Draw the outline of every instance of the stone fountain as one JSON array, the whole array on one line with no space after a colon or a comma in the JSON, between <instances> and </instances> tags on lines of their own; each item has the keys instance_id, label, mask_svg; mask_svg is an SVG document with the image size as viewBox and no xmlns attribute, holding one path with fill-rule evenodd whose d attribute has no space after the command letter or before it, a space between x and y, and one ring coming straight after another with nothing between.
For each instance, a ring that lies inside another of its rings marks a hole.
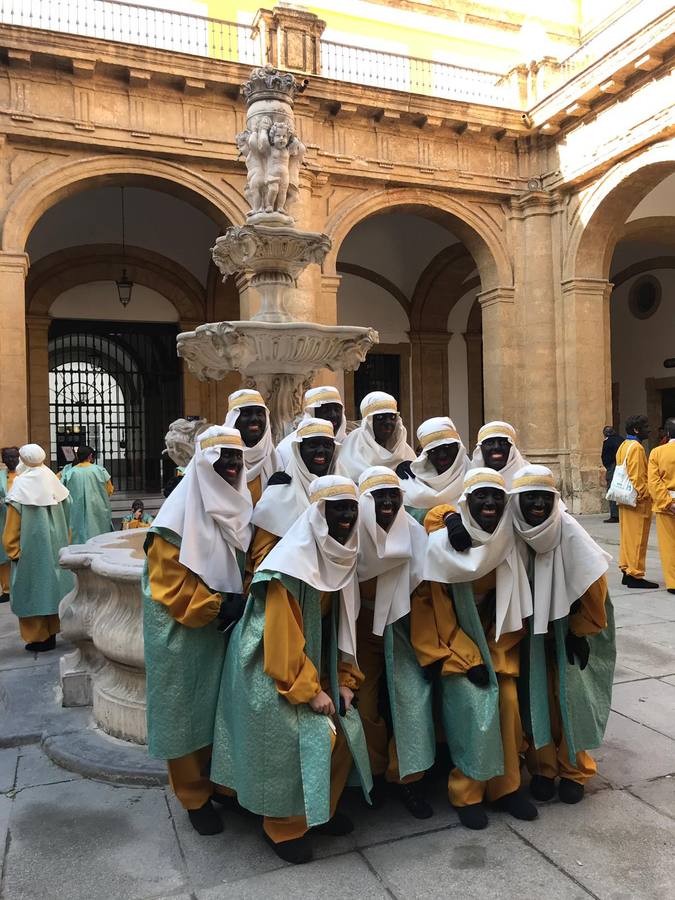
<instances>
[{"instance_id":1,"label":"stone fountain","mask_svg":"<svg viewBox=\"0 0 675 900\"><path fill-rule=\"evenodd\" d=\"M330 326L293 320L286 307L290 293L297 289L297 279L309 264L321 264L332 245L327 235L298 229L290 211L298 199L300 174L306 148L296 133L293 106L298 87L293 75L267 66L254 70L241 90L247 105L247 128L234 139L248 167L245 196L250 208L245 225L230 227L212 249L213 259L224 277L241 273L249 275L251 288L260 296L260 310L248 321L209 323L177 336L178 354L186 360L189 369L199 380L220 379L233 370L240 371L245 387L255 387L265 397L269 409L273 434L278 441L301 408L302 396L321 368L336 372L356 370L378 338L377 332L366 327Z\"/></svg>"}]
</instances>

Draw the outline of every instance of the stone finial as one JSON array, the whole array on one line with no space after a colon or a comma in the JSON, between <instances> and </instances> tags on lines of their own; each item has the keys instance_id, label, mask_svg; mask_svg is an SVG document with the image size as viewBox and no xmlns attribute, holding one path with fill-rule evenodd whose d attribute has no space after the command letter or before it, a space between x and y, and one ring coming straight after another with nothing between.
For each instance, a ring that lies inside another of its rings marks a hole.
<instances>
[{"instance_id":1,"label":"stone finial","mask_svg":"<svg viewBox=\"0 0 675 900\"><path fill-rule=\"evenodd\" d=\"M253 70L248 81L241 85L241 92L248 106L257 101L266 100L283 100L291 105L298 90L298 86L292 73L282 72L268 64L260 68Z\"/></svg>"}]
</instances>

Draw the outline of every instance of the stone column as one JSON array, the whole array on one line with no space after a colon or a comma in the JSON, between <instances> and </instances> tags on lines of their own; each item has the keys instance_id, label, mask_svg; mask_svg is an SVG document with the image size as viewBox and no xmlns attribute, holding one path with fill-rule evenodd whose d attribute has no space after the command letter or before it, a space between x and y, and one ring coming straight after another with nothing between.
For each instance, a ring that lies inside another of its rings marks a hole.
<instances>
[{"instance_id":1,"label":"stone column","mask_svg":"<svg viewBox=\"0 0 675 900\"><path fill-rule=\"evenodd\" d=\"M184 359L182 362L183 386L183 416L200 415L204 415L202 392L202 384L190 372ZM202 322L194 320L181 320L179 326L181 332L193 331Z\"/></svg>"},{"instance_id":2,"label":"stone column","mask_svg":"<svg viewBox=\"0 0 675 900\"><path fill-rule=\"evenodd\" d=\"M448 362L448 344L453 334L447 332L409 332L412 356L412 390L413 404L411 430L413 434L417 427L425 420L433 416L449 415Z\"/></svg>"},{"instance_id":3,"label":"stone column","mask_svg":"<svg viewBox=\"0 0 675 900\"><path fill-rule=\"evenodd\" d=\"M603 426L611 421L611 357L609 300L613 284L603 279L581 278L563 281L559 339L562 356L562 379L561 428L566 450L563 456L563 485L566 501L574 514L601 512L603 495L606 490L604 475L599 459Z\"/></svg>"},{"instance_id":4,"label":"stone column","mask_svg":"<svg viewBox=\"0 0 675 900\"><path fill-rule=\"evenodd\" d=\"M482 354L482 332L467 332L463 335L466 345L467 369L469 440L472 447L476 440L478 431L483 423Z\"/></svg>"},{"instance_id":5,"label":"stone column","mask_svg":"<svg viewBox=\"0 0 675 900\"><path fill-rule=\"evenodd\" d=\"M484 416L486 421L497 419L511 421L515 419L514 374L517 363L517 351L515 330L514 299L515 289L511 286L491 288L476 296L481 306L483 338L483 370Z\"/></svg>"},{"instance_id":6,"label":"stone column","mask_svg":"<svg viewBox=\"0 0 675 900\"><path fill-rule=\"evenodd\" d=\"M25 291L25 283L29 262L27 254L8 251L0 251L0 395L3 413L0 417L0 446L20 445L26 442L28 437L28 405Z\"/></svg>"},{"instance_id":7,"label":"stone column","mask_svg":"<svg viewBox=\"0 0 675 900\"><path fill-rule=\"evenodd\" d=\"M559 473L559 442L557 396L555 275L554 270L555 253L552 224L559 208L556 197L544 192L533 192L512 201L512 219L515 232L519 237L515 262L515 327L517 335L518 363L515 378L515 395L516 411L514 424L518 431L519 443L528 459L551 467Z\"/></svg>"},{"instance_id":8,"label":"stone column","mask_svg":"<svg viewBox=\"0 0 675 900\"><path fill-rule=\"evenodd\" d=\"M44 448L48 459L50 458L51 437L49 391L49 363L48 332L52 319L48 316L29 316L26 319L28 346L29 421L30 431L30 439Z\"/></svg>"}]
</instances>

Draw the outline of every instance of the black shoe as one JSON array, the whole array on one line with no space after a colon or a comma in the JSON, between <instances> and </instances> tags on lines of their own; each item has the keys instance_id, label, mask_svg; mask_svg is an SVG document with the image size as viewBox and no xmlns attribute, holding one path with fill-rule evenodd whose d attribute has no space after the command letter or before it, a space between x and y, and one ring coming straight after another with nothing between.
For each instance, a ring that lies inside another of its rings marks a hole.
<instances>
[{"instance_id":1,"label":"black shoe","mask_svg":"<svg viewBox=\"0 0 675 900\"><path fill-rule=\"evenodd\" d=\"M6 603L10 601L10 597L9 593L2 593L0 596L0 603Z\"/></svg>"},{"instance_id":2,"label":"black shoe","mask_svg":"<svg viewBox=\"0 0 675 900\"><path fill-rule=\"evenodd\" d=\"M399 784L395 786L395 791L402 803L411 815L417 819L426 819L433 816L433 810L429 803L420 796L415 789L412 784Z\"/></svg>"},{"instance_id":3,"label":"black shoe","mask_svg":"<svg viewBox=\"0 0 675 900\"><path fill-rule=\"evenodd\" d=\"M210 799L212 803L215 803L229 811L238 812L243 811L243 808L240 806L236 797L230 795L214 792Z\"/></svg>"},{"instance_id":4,"label":"black shoe","mask_svg":"<svg viewBox=\"0 0 675 900\"><path fill-rule=\"evenodd\" d=\"M56 643L56 638L54 634L44 641L29 642L25 646L25 650L29 652L39 653L40 652L47 652L55 649Z\"/></svg>"},{"instance_id":5,"label":"black shoe","mask_svg":"<svg viewBox=\"0 0 675 900\"><path fill-rule=\"evenodd\" d=\"M507 794L498 799L496 805L517 819L525 821L532 821L538 817L538 812L535 806L530 802L522 791L518 790L509 794Z\"/></svg>"},{"instance_id":6,"label":"black shoe","mask_svg":"<svg viewBox=\"0 0 675 900\"><path fill-rule=\"evenodd\" d=\"M667 592L671 594L675 594L675 588L667 588Z\"/></svg>"},{"instance_id":7,"label":"black shoe","mask_svg":"<svg viewBox=\"0 0 675 900\"><path fill-rule=\"evenodd\" d=\"M454 807L458 815L461 824L466 827L472 830L484 830L488 825L488 818L482 803L468 805L461 807Z\"/></svg>"},{"instance_id":8,"label":"black shoe","mask_svg":"<svg viewBox=\"0 0 675 900\"><path fill-rule=\"evenodd\" d=\"M603 521L603 523L607 524L614 523L619 523L619 519L617 518L611 517Z\"/></svg>"},{"instance_id":9,"label":"black shoe","mask_svg":"<svg viewBox=\"0 0 675 900\"><path fill-rule=\"evenodd\" d=\"M578 803L583 799L585 791L584 785L575 782L565 778L561 778L558 787L558 796L561 801L568 804L574 804Z\"/></svg>"},{"instance_id":10,"label":"black shoe","mask_svg":"<svg viewBox=\"0 0 675 900\"><path fill-rule=\"evenodd\" d=\"M188 810L188 816L193 827L201 836L208 836L217 834L223 832L223 825L221 819L209 800L201 808L194 810Z\"/></svg>"},{"instance_id":11,"label":"black shoe","mask_svg":"<svg viewBox=\"0 0 675 900\"><path fill-rule=\"evenodd\" d=\"M531 777L529 787L529 791L532 797L539 801L549 801L555 796L555 779L536 774Z\"/></svg>"},{"instance_id":12,"label":"black shoe","mask_svg":"<svg viewBox=\"0 0 675 900\"><path fill-rule=\"evenodd\" d=\"M624 571L623 573L621 583L623 585L625 585L628 577L626 573Z\"/></svg>"},{"instance_id":13,"label":"black shoe","mask_svg":"<svg viewBox=\"0 0 675 900\"><path fill-rule=\"evenodd\" d=\"M308 833L299 838L276 843L263 830L263 835L266 841L276 854L282 860L296 865L310 862L313 858L313 854L310 837Z\"/></svg>"},{"instance_id":14,"label":"black shoe","mask_svg":"<svg viewBox=\"0 0 675 900\"><path fill-rule=\"evenodd\" d=\"M333 836L342 836L351 833L354 828L352 821L343 813L337 811L330 820L313 828L312 831L316 833Z\"/></svg>"},{"instance_id":15,"label":"black shoe","mask_svg":"<svg viewBox=\"0 0 675 900\"><path fill-rule=\"evenodd\" d=\"M658 589L660 584L641 578L637 578L626 574L625 579L622 583L629 588L636 589Z\"/></svg>"},{"instance_id":16,"label":"black shoe","mask_svg":"<svg viewBox=\"0 0 675 900\"><path fill-rule=\"evenodd\" d=\"M386 802L388 794L388 786L383 776L373 776L373 786L370 792L370 805L366 803L362 793L362 798L365 805L372 809L377 809L383 806Z\"/></svg>"}]
</instances>

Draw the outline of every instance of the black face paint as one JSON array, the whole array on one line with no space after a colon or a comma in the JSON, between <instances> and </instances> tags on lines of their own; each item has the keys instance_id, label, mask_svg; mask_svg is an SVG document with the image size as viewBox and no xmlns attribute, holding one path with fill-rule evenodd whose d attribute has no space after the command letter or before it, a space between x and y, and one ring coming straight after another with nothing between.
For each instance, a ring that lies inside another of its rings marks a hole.
<instances>
[{"instance_id":1,"label":"black face paint","mask_svg":"<svg viewBox=\"0 0 675 900\"><path fill-rule=\"evenodd\" d=\"M459 450L459 443L448 443L433 448L427 452L427 457L436 470L437 474L440 475L447 471L454 463L457 457Z\"/></svg>"},{"instance_id":2,"label":"black face paint","mask_svg":"<svg viewBox=\"0 0 675 900\"><path fill-rule=\"evenodd\" d=\"M499 436L487 438L481 442L481 448L485 466L494 470L499 471L504 468L507 463L510 452L511 444L507 438Z\"/></svg>"},{"instance_id":3,"label":"black face paint","mask_svg":"<svg viewBox=\"0 0 675 900\"><path fill-rule=\"evenodd\" d=\"M325 504L325 515L329 534L333 539L342 544L346 543L350 536L358 519L358 505L357 500L345 499L331 501L327 500Z\"/></svg>"},{"instance_id":4,"label":"black face paint","mask_svg":"<svg viewBox=\"0 0 675 900\"><path fill-rule=\"evenodd\" d=\"M381 446L386 447L393 435L395 430L398 416L394 413L383 413L374 415L372 424L373 432L376 442Z\"/></svg>"},{"instance_id":5,"label":"black face paint","mask_svg":"<svg viewBox=\"0 0 675 900\"><path fill-rule=\"evenodd\" d=\"M498 488L485 487L476 489L467 496L467 503L470 514L481 529L489 533L493 533L497 527L503 515L506 501L506 496L504 491Z\"/></svg>"},{"instance_id":6,"label":"black face paint","mask_svg":"<svg viewBox=\"0 0 675 900\"><path fill-rule=\"evenodd\" d=\"M385 532L390 529L402 504L402 494L399 488L383 488L372 491L375 507L376 522Z\"/></svg>"},{"instance_id":7,"label":"black face paint","mask_svg":"<svg viewBox=\"0 0 675 900\"><path fill-rule=\"evenodd\" d=\"M314 408L314 417L329 421L333 427L334 434L337 434L339 428L342 422L343 414L343 408L339 403L324 403Z\"/></svg>"},{"instance_id":8,"label":"black face paint","mask_svg":"<svg viewBox=\"0 0 675 900\"><path fill-rule=\"evenodd\" d=\"M222 446L219 458L214 462L213 467L217 474L233 487L236 483L243 466L243 451L236 449Z\"/></svg>"},{"instance_id":9,"label":"black face paint","mask_svg":"<svg viewBox=\"0 0 675 900\"><path fill-rule=\"evenodd\" d=\"M240 410L234 426L240 433L246 447L253 447L260 441L264 434L267 422L267 414L265 408L258 406L243 406Z\"/></svg>"},{"instance_id":10,"label":"black face paint","mask_svg":"<svg viewBox=\"0 0 675 900\"><path fill-rule=\"evenodd\" d=\"M14 447L7 447L2 449L2 460L9 471L15 471L20 460L18 448Z\"/></svg>"},{"instance_id":11,"label":"black face paint","mask_svg":"<svg viewBox=\"0 0 675 900\"><path fill-rule=\"evenodd\" d=\"M300 446L300 454L303 462L310 473L318 477L328 474L331 465L335 450L335 444L333 440L326 436L319 435L315 437L308 437L301 441Z\"/></svg>"},{"instance_id":12,"label":"black face paint","mask_svg":"<svg viewBox=\"0 0 675 900\"><path fill-rule=\"evenodd\" d=\"M554 504L555 496L551 491L537 490L520 493L518 497L521 513L527 524L533 527L539 525L547 520L551 514Z\"/></svg>"}]
</instances>

